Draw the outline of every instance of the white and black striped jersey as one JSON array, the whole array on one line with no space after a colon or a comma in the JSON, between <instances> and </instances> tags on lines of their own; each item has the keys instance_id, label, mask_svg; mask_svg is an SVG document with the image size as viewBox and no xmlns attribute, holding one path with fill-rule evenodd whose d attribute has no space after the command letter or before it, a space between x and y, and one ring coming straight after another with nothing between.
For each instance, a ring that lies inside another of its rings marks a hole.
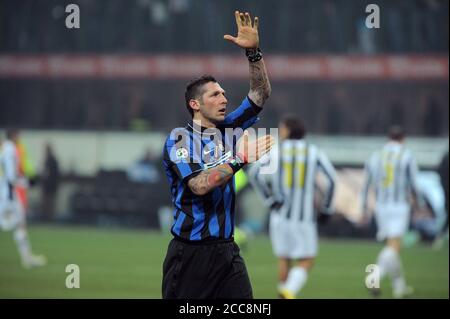
<instances>
[{"instance_id":1,"label":"white and black striped jersey","mask_svg":"<svg viewBox=\"0 0 450 319\"><path fill-rule=\"evenodd\" d=\"M251 164L247 172L250 184L252 185L255 191L262 201L266 207L272 208L277 202L281 203L282 199L279 192L273 192L277 185L273 185L273 182L277 182L277 179L270 174L266 174L262 173L263 169L270 164L269 160L271 160L272 155L278 152L275 146L270 153L271 154L267 154L255 163Z\"/></svg>"},{"instance_id":2,"label":"white and black striped jersey","mask_svg":"<svg viewBox=\"0 0 450 319\"><path fill-rule=\"evenodd\" d=\"M404 147L401 143L390 141L380 151L375 152L365 164L365 173L366 177L362 195L362 210L366 213L367 207L369 189L373 187L375 191L376 205L384 205L404 203L408 204L411 192L415 194L419 204L423 206L423 199L418 190L416 178L418 171L416 161L411 152Z\"/></svg>"},{"instance_id":3,"label":"white and black striped jersey","mask_svg":"<svg viewBox=\"0 0 450 319\"><path fill-rule=\"evenodd\" d=\"M14 186L18 179L18 160L17 156L16 147L13 142L9 141L4 141L0 146L0 201L11 201L15 199Z\"/></svg>"},{"instance_id":4,"label":"white and black striped jersey","mask_svg":"<svg viewBox=\"0 0 450 319\"><path fill-rule=\"evenodd\" d=\"M325 192L323 205L324 211L331 212L333 198L335 186L336 174L334 168L324 153L315 146L303 140L284 140L279 147L271 151L270 156L270 161L267 159L253 164L249 171L249 178L252 184L268 206L278 203L282 204L278 212L282 216L286 218L298 221L312 222L316 222L316 215L314 211L314 198L317 185L316 182L317 173L322 173L328 182L328 186ZM272 174L261 174L262 168L275 160L279 161L278 170Z\"/></svg>"}]
</instances>

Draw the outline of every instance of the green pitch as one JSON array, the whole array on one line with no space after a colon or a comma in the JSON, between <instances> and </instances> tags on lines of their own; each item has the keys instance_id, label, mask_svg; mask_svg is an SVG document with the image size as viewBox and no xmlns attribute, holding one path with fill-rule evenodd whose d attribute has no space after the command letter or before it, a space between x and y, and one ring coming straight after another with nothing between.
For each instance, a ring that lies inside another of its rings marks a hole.
<instances>
[{"instance_id":1,"label":"green pitch","mask_svg":"<svg viewBox=\"0 0 450 319\"><path fill-rule=\"evenodd\" d=\"M47 256L49 264L43 268L28 270L21 268L13 239L11 233L0 232L0 298L160 298L162 264L170 236L148 231L116 230L106 230L93 228L32 226L29 231L34 250ZM368 298L364 284L366 265L372 263L381 247L380 243L364 241L334 240L321 240L319 257L302 293L302 298ZM449 265L448 246L438 252L423 244L405 249L402 255L405 267L407 280L415 289L415 298L449 298L448 282ZM242 253L247 265L254 291L255 298L276 298L276 261L272 254L268 237L262 236L249 241L247 247ZM67 273L65 271L67 264L77 264L80 268L80 289L68 289L65 285ZM384 281L381 286L384 292L383 297L391 297L389 281Z\"/></svg>"}]
</instances>

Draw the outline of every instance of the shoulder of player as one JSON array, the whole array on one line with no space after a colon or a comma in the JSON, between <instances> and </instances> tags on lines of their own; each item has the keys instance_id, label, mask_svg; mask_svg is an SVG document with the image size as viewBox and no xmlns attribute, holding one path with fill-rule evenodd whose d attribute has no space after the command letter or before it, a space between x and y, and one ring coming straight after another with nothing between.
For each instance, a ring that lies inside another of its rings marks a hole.
<instances>
[{"instance_id":1,"label":"shoulder of player","mask_svg":"<svg viewBox=\"0 0 450 319\"><path fill-rule=\"evenodd\" d=\"M320 148L315 144L312 143L307 140L301 140L301 142L304 146L305 149L307 153L311 155L312 154L317 156L320 155L324 155L324 153L321 148Z\"/></svg>"},{"instance_id":2,"label":"shoulder of player","mask_svg":"<svg viewBox=\"0 0 450 319\"><path fill-rule=\"evenodd\" d=\"M307 141L305 141L305 147L309 149L311 151L318 152L322 153L322 150L316 145Z\"/></svg>"},{"instance_id":3,"label":"shoulder of player","mask_svg":"<svg viewBox=\"0 0 450 319\"><path fill-rule=\"evenodd\" d=\"M403 155L403 159L409 162L414 161L416 161L416 158L413 152L409 149L406 149L406 148L402 151Z\"/></svg>"},{"instance_id":4,"label":"shoulder of player","mask_svg":"<svg viewBox=\"0 0 450 319\"><path fill-rule=\"evenodd\" d=\"M190 131L185 128L175 128L166 138L163 149L163 159L167 161L175 160L177 152L183 152L184 155L188 149L190 137ZM180 150L184 148L186 150Z\"/></svg>"},{"instance_id":5,"label":"shoulder of player","mask_svg":"<svg viewBox=\"0 0 450 319\"><path fill-rule=\"evenodd\" d=\"M382 151L378 150L376 151L371 153L369 157L366 161L366 165L373 166L377 164L381 159L381 157Z\"/></svg>"}]
</instances>

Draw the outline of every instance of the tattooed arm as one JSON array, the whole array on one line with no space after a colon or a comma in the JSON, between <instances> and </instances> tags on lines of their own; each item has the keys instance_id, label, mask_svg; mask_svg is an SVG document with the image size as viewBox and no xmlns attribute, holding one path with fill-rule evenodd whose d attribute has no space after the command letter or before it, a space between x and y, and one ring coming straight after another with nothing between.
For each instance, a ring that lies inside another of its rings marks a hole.
<instances>
[{"instance_id":1,"label":"tattooed arm","mask_svg":"<svg viewBox=\"0 0 450 319\"><path fill-rule=\"evenodd\" d=\"M258 106L262 107L263 105L270 95L271 91L271 86L267 74L267 73L263 58L259 61L255 62L249 62L250 72L250 90L248 95L251 100Z\"/></svg>"},{"instance_id":2,"label":"tattooed arm","mask_svg":"<svg viewBox=\"0 0 450 319\"><path fill-rule=\"evenodd\" d=\"M205 195L215 188L227 183L234 174L245 165L250 162L255 162L270 151L271 148L274 144L274 139L269 135L262 136L256 140L249 140L248 136L244 135L238 143L238 152L235 157L225 163L203 171L199 174L188 181L188 185L193 193L200 196Z\"/></svg>"},{"instance_id":3,"label":"tattooed arm","mask_svg":"<svg viewBox=\"0 0 450 319\"><path fill-rule=\"evenodd\" d=\"M258 30L259 22L259 18L255 17L253 21L249 13L244 13L237 11L235 13L235 18L238 30L237 38L230 35L224 35L224 39L225 39L233 43L246 50L256 50L259 46L259 35ZM250 62L250 86L249 97L253 102L259 106L262 106L269 96L271 92L271 88L266 69L263 59L256 62Z\"/></svg>"},{"instance_id":4,"label":"tattooed arm","mask_svg":"<svg viewBox=\"0 0 450 319\"><path fill-rule=\"evenodd\" d=\"M216 167L205 170L195 177L189 180L188 185L193 193L200 196L204 195L208 193L215 188L224 184L232 177L234 173L230 165L225 163Z\"/></svg>"}]
</instances>

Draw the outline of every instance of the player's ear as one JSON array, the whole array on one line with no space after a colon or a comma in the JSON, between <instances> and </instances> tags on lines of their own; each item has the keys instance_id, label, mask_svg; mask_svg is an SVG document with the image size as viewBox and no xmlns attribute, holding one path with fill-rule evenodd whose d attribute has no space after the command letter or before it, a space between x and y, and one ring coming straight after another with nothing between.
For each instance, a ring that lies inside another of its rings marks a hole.
<instances>
[{"instance_id":1,"label":"player's ear","mask_svg":"<svg viewBox=\"0 0 450 319\"><path fill-rule=\"evenodd\" d=\"M189 102L189 106L195 111L200 109L200 105L199 101L195 99L191 99Z\"/></svg>"}]
</instances>

